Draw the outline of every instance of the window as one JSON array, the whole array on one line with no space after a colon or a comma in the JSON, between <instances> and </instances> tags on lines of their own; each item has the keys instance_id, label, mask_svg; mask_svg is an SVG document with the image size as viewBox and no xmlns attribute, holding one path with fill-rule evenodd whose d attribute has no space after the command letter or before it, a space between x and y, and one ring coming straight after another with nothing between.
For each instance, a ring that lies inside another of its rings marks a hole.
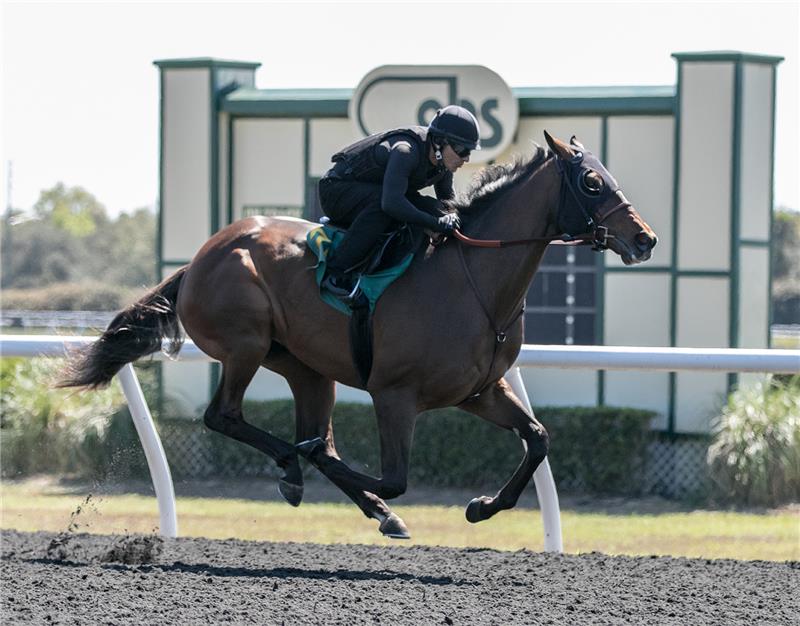
<instances>
[{"instance_id":1,"label":"window","mask_svg":"<svg viewBox=\"0 0 800 626\"><path fill-rule=\"evenodd\" d=\"M526 298L525 331L525 342L547 344L573 344L592 345L596 343L595 330L596 306L595 282L596 272L596 256L588 246L573 246L551 245L546 252Z\"/></svg>"}]
</instances>

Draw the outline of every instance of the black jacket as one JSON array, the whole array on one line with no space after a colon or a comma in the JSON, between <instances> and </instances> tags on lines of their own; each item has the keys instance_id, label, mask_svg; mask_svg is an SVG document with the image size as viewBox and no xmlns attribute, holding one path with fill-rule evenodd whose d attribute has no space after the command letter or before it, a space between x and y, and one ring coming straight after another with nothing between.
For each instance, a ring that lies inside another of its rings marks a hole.
<instances>
[{"instance_id":1,"label":"black jacket","mask_svg":"<svg viewBox=\"0 0 800 626\"><path fill-rule=\"evenodd\" d=\"M400 128L372 135L354 143L333 155L332 160L335 164L327 175L340 180L382 184L381 209L399 221L429 225L430 216L422 218L421 211L408 200L407 195L433 184L438 200L448 200L453 198L453 175L442 166L433 165L428 157L427 127L419 126Z\"/></svg>"}]
</instances>

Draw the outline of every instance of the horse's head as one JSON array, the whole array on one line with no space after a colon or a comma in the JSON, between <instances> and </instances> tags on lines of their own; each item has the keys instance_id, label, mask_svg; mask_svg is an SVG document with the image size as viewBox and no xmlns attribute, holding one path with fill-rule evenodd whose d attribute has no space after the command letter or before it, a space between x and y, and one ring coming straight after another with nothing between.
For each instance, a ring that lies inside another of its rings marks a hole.
<instances>
[{"instance_id":1,"label":"horse's head","mask_svg":"<svg viewBox=\"0 0 800 626\"><path fill-rule=\"evenodd\" d=\"M627 266L648 260L657 241L656 235L624 196L617 182L598 159L573 137L568 144L544 132L545 137L550 148L556 156L556 162L562 177L556 220L560 232L574 235L595 232L595 249L609 248L618 254Z\"/></svg>"}]
</instances>

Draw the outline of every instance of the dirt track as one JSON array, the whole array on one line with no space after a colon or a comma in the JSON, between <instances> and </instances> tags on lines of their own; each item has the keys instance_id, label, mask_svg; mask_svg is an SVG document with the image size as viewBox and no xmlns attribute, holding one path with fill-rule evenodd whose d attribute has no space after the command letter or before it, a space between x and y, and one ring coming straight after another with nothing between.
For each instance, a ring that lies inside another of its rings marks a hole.
<instances>
[{"instance_id":1,"label":"dirt track","mask_svg":"<svg viewBox=\"0 0 800 626\"><path fill-rule=\"evenodd\" d=\"M612 557L599 554L572 556L481 550L264 543L194 539L164 540L153 537L123 537L3 531L0 556L1 622L7 623L118 624L208 624L221 622L271 624L712 624L797 624L800 617L800 564L719 560Z\"/></svg>"}]
</instances>

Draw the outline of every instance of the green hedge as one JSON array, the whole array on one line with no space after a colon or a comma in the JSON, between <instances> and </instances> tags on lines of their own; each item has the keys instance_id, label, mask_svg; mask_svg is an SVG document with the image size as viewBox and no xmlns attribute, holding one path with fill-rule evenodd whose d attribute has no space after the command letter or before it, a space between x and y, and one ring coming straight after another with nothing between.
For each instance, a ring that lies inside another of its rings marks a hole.
<instances>
[{"instance_id":1,"label":"green hedge","mask_svg":"<svg viewBox=\"0 0 800 626\"><path fill-rule=\"evenodd\" d=\"M55 390L41 383L53 379L61 364L47 360L7 359L1 366L3 414L0 424L0 457L3 476L16 476L39 472L77 473L97 480L147 477L147 465L130 416L116 384L108 392L80 394L69 390ZM641 492L646 451L652 412L614 408L544 408L536 411L551 437L551 466L560 488L578 488L597 493L633 494ZM409 485L499 488L512 474L524 454L518 437L456 408L426 412L418 419L411 459ZM155 417L174 478L218 476L278 476L278 470L268 457L246 445L208 430L199 419ZM339 402L334 409L335 442L342 458L357 470L380 476L379 446L375 416L371 405ZM294 410L292 400L244 403L246 420L284 440L294 441ZM151 366L137 367L152 408L157 406L155 368ZM162 407L165 415L177 414L168 402Z\"/></svg>"},{"instance_id":2,"label":"green hedge","mask_svg":"<svg viewBox=\"0 0 800 626\"><path fill-rule=\"evenodd\" d=\"M116 311L123 308L140 297L144 292L144 287L139 289L97 282L86 281L78 283L60 283L38 288L29 288L3 289L3 308L9 310L54 310L77 311Z\"/></svg>"},{"instance_id":3,"label":"green hedge","mask_svg":"<svg viewBox=\"0 0 800 626\"><path fill-rule=\"evenodd\" d=\"M558 486L602 494L631 495L642 492L647 445L652 436L649 425L654 413L646 411L611 407L585 408L544 407L536 412L551 436L551 465ZM450 487L482 487L495 491L509 478L522 458L523 450L520 440L512 433L500 429L472 415L456 409L429 411L420 416L415 433L409 480L410 485ZM278 476L278 470L269 458L250 447L206 429L200 420L170 419L158 421L169 462L176 478L206 476ZM379 446L374 411L368 404L338 403L334 411L335 444L344 461L357 470L380 476ZM244 412L249 422L287 441L294 440L294 403L287 401L245 402ZM133 459L143 456L135 442L124 442L117 438L114 444L114 455L133 455L122 468L126 470L143 464ZM114 419L124 424L127 411L123 409ZM307 473L317 475L316 470L309 468Z\"/></svg>"}]
</instances>

